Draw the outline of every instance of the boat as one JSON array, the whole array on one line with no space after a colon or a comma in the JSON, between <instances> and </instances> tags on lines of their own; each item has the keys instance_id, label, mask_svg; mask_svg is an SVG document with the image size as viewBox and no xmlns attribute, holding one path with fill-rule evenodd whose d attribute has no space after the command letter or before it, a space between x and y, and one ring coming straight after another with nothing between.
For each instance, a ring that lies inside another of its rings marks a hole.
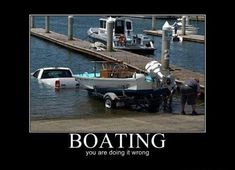
<instances>
[{"instance_id":1,"label":"boat","mask_svg":"<svg viewBox=\"0 0 235 170\"><path fill-rule=\"evenodd\" d=\"M105 99L107 95L112 97L107 97L108 103L112 103L117 99L124 98L122 97L128 98L132 98L132 100L141 100L148 101L155 100L159 101L162 95L166 93L168 89L164 84L164 80L165 76L161 72L161 64L156 61L151 62L146 65L146 69L149 74L141 73L137 73L130 69L122 63L106 62L99 61L102 65L101 69L98 73L94 68L94 72L90 73L86 72L81 74L74 74L75 79L79 82L81 88L85 88L88 92L89 95L93 93L101 95ZM110 109L111 105L107 104L106 99L105 101L106 104ZM160 105L155 102L154 107Z\"/></svg>"},{"instance_id":2,"label":"boat","mask_svg":"<svg viewBox=\"0 0 235 170\"><path fill-rule=\"evenodd\" d=\"M200 29L194 26L189 24L189 19L187 15L186 17L185 30L185 34L187 35L192 34L196 34L198 33L198 29ZM178 18L177 21L179 22L175 22L172 26L173 34L183 35L181 34L183 34L182 27L182 18ZM175 30L176 28L177 30L177 31Z\"/></svg>"},{"instance_id":3,"label":"boat","mask_svg":"<svg viewBox=\"0 0 235 170\"><path fill-rule=\"evenodd\" d=\"M106 18L101 18L99 19L100 25L99 27L94 27L90 28L87 32L89 38L93 39L95 41L99 41L105 44L107 44L107 21L110 21L109 20L114 22L113 35L113 48L116 49L124 50L140 54L154 54L155 47L154 46L153 42L147 35L141 34L134 34L133 29L133 24L132 20L129 19L124 17L118 17L116 18L108 17Z\"/></svg>"},{"instance_id":4,"label":"boat","mask_svg":"<svg viewBox=\"0 0 235 170\"><path fill-rule=\"evenodd\" d=\"M178 34L172 34L172 41L181 42L183 42L183 37Z\"/></svg>"},{"instance_id":5,"label":"boat","mask_svg":"<svg viewBox=\"0 0 235 170\"><path fill-rule=\"evenodd\" d=\"M100 61L98 62L102 64L102 68L99 72L95 71L91 73L85 72L81 74L75 74L74 76L79 83L80 83L80 87L82 86L87 90L91 92L95 91L104 94L108 92L114 92L117 94L122 94L123 90L125 91L125 94L130 95L143 95L153 93L160 87L155 83L154 82L150 76L147 76L143 73L137 73L133 71L130 71L127 66L121 63L113 62L106 62Z\"/></svg>"}]
</instances>

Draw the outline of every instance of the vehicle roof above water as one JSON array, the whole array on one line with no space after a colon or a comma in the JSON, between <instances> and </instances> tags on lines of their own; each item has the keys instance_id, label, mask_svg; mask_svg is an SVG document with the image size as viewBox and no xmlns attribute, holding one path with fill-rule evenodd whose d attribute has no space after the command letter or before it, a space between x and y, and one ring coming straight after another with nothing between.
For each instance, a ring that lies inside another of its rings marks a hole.
<instances>
[{"instance_id":1,"label":"vehicle roof above water","mask_svg":"<svg viewBox=\"0 0 235 170\"><path fill-rule=\"evenodd\" d=\"M48 71L46 72L50 71L48 72L52 71L50 72L59 71L66 71L67 73L67 71L71 73L73 76L73 73L71 69L67 67L42 67L44 68L40 68L35 71L32 73L30 74L33 75L37 72L39 71L41 72Z\"/></svg>"},{"instance_id":2,"label":"vehicle roof above water","mask_svg":"<svg viewBox=\"0 0 235 170\"><path fill-rule=\"evenodd\" d=\"M66 67L43 67L45 68L41 68L39 69L46 70L53 70L58 69L61 70L59 69L64 70L70 70L71 72L71 69Z\"/></svg>"}]
</instances>

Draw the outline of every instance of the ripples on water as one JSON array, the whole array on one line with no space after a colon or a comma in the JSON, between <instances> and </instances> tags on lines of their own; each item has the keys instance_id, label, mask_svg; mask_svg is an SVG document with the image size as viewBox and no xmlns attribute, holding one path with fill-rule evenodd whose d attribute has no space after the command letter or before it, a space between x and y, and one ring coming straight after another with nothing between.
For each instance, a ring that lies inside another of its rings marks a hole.
<instances>
[{"instance_id":1,"label":"ripples on water","mask_svg":"<svg viewBox=\"0 0 235 170\"><path fill-rule=\"evenodd\" d=\"M122 108L114 110L108 110L104 108L103 101L92 98L88 96L86 91L81 89L64 89L58 92L51 88L43 84L40 84L37 79L31 77L29 78L30 84L30 115L31 119L63 118L66 117L72 118L82 116L94 116L92 115L101 116L107 116L127 114L138 114L139 112L133 110ZM91 57L80 54L46 41L30 36L30 73L41 67L52 67L56 66L69 67L75 73L82 73L86 71L88 72L92 71L93 65L90 61L95 60ZM170 60L171 64L197 71L203 73L204 73L205 67L204 69L205 55L204 44L185 42L181 43L177 42L171 42ZM91 16L87 17L74 17L74 31L75 37L87 40L87 35L86 31L92 26L97 26L99 17L95 17ZM67 35L67 17L50 17L50 30ZM151 28L151 20L141 19L134 19L134 30L138 33L142 32L142 30ZM155 46L157 49L152 57L158 60L160 59L161 51L161 37L153 37ZM178 113L180 110L180 105L179 96L175 96L173 102L173 112ZM35 23L36 27L44 27L44 17L36 17ZM204 27L201 25L205 22L196 22L200 27L200 34L204 34ZM160 19L157 23L157 29L161 28L165 21ZM200 113L204 113L204 106L202 103L197 109ZM186 106L186 111L191 112L191 107ZM169 21L171 25L175 21Z\"/></svg>"}]
</instances>

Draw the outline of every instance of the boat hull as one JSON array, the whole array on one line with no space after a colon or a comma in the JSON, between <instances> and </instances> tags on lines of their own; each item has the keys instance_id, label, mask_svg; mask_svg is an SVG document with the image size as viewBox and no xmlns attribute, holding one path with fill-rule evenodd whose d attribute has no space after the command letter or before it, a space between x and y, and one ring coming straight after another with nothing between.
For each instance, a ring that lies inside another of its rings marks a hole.
<instances>
[{"instance_id":1,"label":"boat hull","mask_svg":"<svg viewBox=\"0 0 235 170\"><path fill-rule=\"evenodd\" d=\"M197 34L198 31L195 29L191 29L193 30L186 29L185 32L186 35L188 35L195 34L193 35ZM177 30L177 34L182 35L183 33L182 29L178 29L180 30Z\"/></svg>"},{"instance_id":2,"label":"boat hull","mask_svg":"<svg viewBox=\"0 0 235 170\"><path fill-rule=\"evenodd\" d=\"M94 73L87 74L73 75L80 84L80 86L84 88L90 92L96 92L102 94L109 93L107 92L112 92L116 94L117 95L123 95L123 92L125 95L132 96L146 96L150 95L157 96L161 95L165 92L166 88L159 88L157 84L150 79L146 78L147 77L143 74L136 74L132 76L134 77L128 78L110 78L94 77ZM96 74L97 76L101 76L97 73Z\"/></svg>"},{"instance_id":3,"label":"boat hull","mask_svg":"<svg viewBox=\"0 0 235 170\"><path fill-rule=\"evenodd\" d=\"M110 92L114 93L118 96L122 96L125 95L131 97L139 98L146 97L158 97L168 93L168 89L166 88L161 88L153 90L154 89L137 90L133 90L118 88L120 89L112 88L98 88L96 89L86 89L91 93L98 93L103 95Z\"/></svg>"}]
</instances>

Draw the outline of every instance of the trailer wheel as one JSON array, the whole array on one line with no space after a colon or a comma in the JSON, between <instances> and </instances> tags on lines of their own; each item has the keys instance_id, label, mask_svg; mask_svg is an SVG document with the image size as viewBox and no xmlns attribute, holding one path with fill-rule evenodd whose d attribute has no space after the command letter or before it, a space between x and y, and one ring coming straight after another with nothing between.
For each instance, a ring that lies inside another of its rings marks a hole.
<instances>
[{"instance_id":1,"label":"trailer wheel","mask_svg":"<svg viewBox=\"0 0 235 170\"><path fill-rule=\"evenodd\" d=\"M105 99L105 107L110 109L111 108L116 108L116 101L111 99L111 97L110 96L106 96Z\"/></svg>"}]
</instances>

